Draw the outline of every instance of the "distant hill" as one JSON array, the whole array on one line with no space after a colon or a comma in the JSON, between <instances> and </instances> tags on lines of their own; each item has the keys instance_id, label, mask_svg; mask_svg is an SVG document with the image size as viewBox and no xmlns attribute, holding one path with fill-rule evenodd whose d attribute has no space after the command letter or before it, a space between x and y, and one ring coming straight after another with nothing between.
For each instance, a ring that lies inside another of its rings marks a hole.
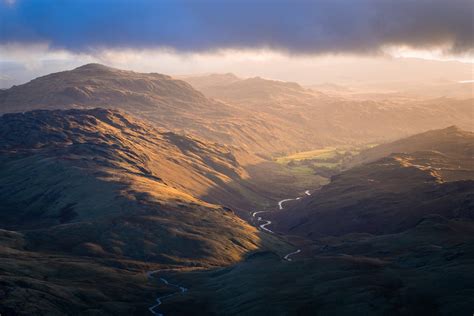
<instances>
[{"instance_id":1,"label":"distant hill","mask_svg":"<svg viewBox=\"0 0 474 316\"><path fill-rule=\"evenodd\" d=\"M233 83L241 81L242 79L232 73L226 73L224 74L213 74L193 76L192 75L188 76L178 76L178 78L189 83L195 88L200 91L206 91L207 88L214 89L219 86L226 86Z\"/></svg>"},{"instance_id":2,"label":"distant hill","mask_svg":"<svg viewBox=\"0 0 474 316\"><path fill-rule=\"evenodd\" d=\"M315 148L322 145L328 145L364 143L377 143L389 141L435 128L443 128L450 125L458 125L462 128L472 130L473 113L472 98L460 100L446 98L430 99L411 98L407 95L399 94L397 98L384 98L383 94L373 98L361 96L354 97L352 93L342 94L333 94L329 89L340 90L345 88L335 85L324 85L316 87L315 90L304 88L296 83L271 80L258 77L243 79L230 75L211 74L212 75L183 78L207 96L265 115L268 121L277 122L280 127L285 130L301 151L310 144ZM291 152L292 147L288 147L286 153Z\"/></svg>"},{"instance_id":3,"label":"distant hill","mask_svg":"<svg viewBox=\"0 0 474 316\"><path fill-rule=\"evenodd\" d=\"M368 150L370 157L375 159L384 154L389 155L375 161L355 167L333 177L330 184L294 205L291 210L274 214L278 229L288 233L302 235L312 238L316 238L326 235L342 235L350 233L388 234L401 232L413 227L425 217L434 214L450 219L455 218L465 218L474 221L474 134L451 127L446 129L431 131ZM389 153L394 151L403 153Z\"/></svg>"},{"instance_id":4,"label":"distant hill","mask_svg":"<svg viewBox=\"0 0 474 316\"><path fill-rule=\"evenodd\" d=\"M290 98L301 98L319 96L317 92L305 89L297 83L271 80L258 77L243 79L239 78L232 74L212 74L204 76L188 77L182 78L204 94L212 97L228 101L248 101L252 103L246 105L249 106L257 101L269 104L273 102L277 102L282 104L286 101L294 101ZM277 105L273 104L274 108Z\"/></svg>"}]
</instances>

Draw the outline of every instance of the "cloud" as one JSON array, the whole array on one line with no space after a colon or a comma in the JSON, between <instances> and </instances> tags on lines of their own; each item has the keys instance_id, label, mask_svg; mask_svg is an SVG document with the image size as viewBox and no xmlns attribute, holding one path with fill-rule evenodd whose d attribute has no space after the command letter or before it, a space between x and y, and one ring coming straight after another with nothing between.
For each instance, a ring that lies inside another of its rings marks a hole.
<instances>
[{"instance_id":1,"label":"cloud","mask_svg":"<svg viewBox=\"0 0 474 316\"><path fill-rule=\"evenodd\" d=\"M442 47L449 54L473 53L474 43L472 13L473 5L471 0L315 0L243 0L213 1L183 0L137 0L132 2L127 0L72 0L68 1L46 0L18 0L0 3L0 44L11 43L48 43L52 49L63 49L78 53L90 53L107 49L146 49L165 48L182 52L207 52L222 49L269 49L294 54L348 53L365 54L377 53L384 47L396 45L419 49Z\"/></svg>"}]
</instances>

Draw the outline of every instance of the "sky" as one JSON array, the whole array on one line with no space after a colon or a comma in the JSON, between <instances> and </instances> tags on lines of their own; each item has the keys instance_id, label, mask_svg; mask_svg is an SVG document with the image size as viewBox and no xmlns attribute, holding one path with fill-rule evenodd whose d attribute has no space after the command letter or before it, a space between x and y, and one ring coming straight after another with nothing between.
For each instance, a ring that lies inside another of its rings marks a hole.
<instances>
[{"instance_id":1,"label":"sky","mask_svg":"<svg viewBox=\"0 0 474 316\"><path fill-rule=\"evenodd\" d=\"M89 62L99 62L112 66L140 71L157 71L170 74L183 74L221 72L235 72L243 76L261 75L281 79L310 82L338 79L308 74L329 65L337 66L349 62L372 67L410 57L432 60L447 60L467 63L467 72L461 80L468 80L474 60L473 1L467 0L242 0L147 0L0 0L0 87L23 82L34 76L74 67Z\"/></svg>"}]
</instances>

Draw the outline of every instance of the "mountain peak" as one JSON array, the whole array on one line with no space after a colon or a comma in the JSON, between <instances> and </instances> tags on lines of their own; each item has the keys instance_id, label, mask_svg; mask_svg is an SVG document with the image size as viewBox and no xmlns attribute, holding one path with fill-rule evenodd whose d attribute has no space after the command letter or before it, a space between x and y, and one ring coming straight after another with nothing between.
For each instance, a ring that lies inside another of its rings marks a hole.
<instances>
[{"instance_id":1,"label":"mountain peak","mask_svg":"<svg viewBox=\"0 0 474 316\"><path fill-rule=\"evenodd\" d=\"M117 69L97 63L90 63L78 67L73 70L93 70L98 71L96 70L105 71L113 71L117 70Z\"/></svg>"},{"instance_id":2,"label":"mountain peak","mask_svg":"<svg viewBox=\"0 0 474 316\"><path fill-rule=\"evenodd\" d=\"M463 131L461 128L456 125L452 125L448 127L443 130L448 131L456 132Z\"/></svg>"}]
</instances>

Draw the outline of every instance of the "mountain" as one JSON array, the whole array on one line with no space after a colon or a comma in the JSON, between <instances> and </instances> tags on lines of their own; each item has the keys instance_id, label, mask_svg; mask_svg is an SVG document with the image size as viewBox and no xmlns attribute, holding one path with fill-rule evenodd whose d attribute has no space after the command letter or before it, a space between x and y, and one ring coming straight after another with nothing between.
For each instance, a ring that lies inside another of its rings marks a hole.
<instances>
[{"instance_id":1,"label":"mountain","mask_svg":"<svg viewBox=\"0 0 474 316\"><path fill-rule=\"evenodd\" d=\"M237 217L231 209L199 199L197 195L216 186L222 187L224 191L214 190L216 199L227 199L225 183L239 177L244 172L227 147L203 142L193 138L157 129L122 112L102 109L75 110L40 110L22 113L6 114L0 117L0 251L1 313L5 315L98 313L115 314L143 314L156 298L154 288L162 292L170 291L147 282L146 271L161 269L175 269L219 266L238 261L249 253L267 245L280 243L271 236L261 236L256 229Z\"/></svg>"},{"instance_id":2,"label":"mountain","mask_svg":"<svg viewBox=\"0 0 474 316\"><path fill-rule=\"evenodd\" d=\"M55 73L35 79L25 84L0 91L0 113L21 112L39 109L93 108L97 107L118 109L147 120L159 127L181 133L189 133L211 141L238 146L256 152L270 152L277 151L292 145L291 141L286 138L278 125L250 111L207 98L187 83L162 74L152 73L146 74L116 69L98 64L88 64L72 70Z\"/></svg>"},{"instance_id":3,"label":"mountain","mask_svg":"<svg viewBox=\"0 0 474 316\"><path fill-rule=\"evenodd\" d=\"M331 183L295 204L290 211L273 213L277 229L284 232L314 238L329 235L337 236L352 233L389 234L401 232L414 227L425 217L434 214L450 219L459 219L474 220L474 134L450 127L446 129L431 131L388 144L373 148L362 156L376 158L377 156L404 149L404 153L393 153L375 161L352 168L333 177Z\"/></svg>"},{"instance_id":4,"label":"mountain","mask_svg":"<svg viewBox=\"0 0 474 316\"><path fill-rule=\"evenodd\" d=\"M207 89L211 89L209 90L212 91L217 87L221 86L225 87L230 84L241 81L242 79L232 73L227 73L223 74L213 74L193 76L184 76L176 77L189 83L198 90L203 92L204 91L208 92Z\"/></svg>"},{"instance_id":5,"label":"mountain","mask_svg":"<svg viewBox=\"0 0 474 316\"><path fill-rule=\"evenodd\" d=\"M242 106L252 107L256 105L260 107L266 106L270 106L274 108L289 106L294 106L296 101L306 100L315 101L314 96L321 96L321 94L311 90L302 88L298 83L265 79L260 77L241 79L232 74L211 74L206 76L186 77L183 79L205 94L211 97L228 101L240 102Z\"/></svg>"}]
</instances>

